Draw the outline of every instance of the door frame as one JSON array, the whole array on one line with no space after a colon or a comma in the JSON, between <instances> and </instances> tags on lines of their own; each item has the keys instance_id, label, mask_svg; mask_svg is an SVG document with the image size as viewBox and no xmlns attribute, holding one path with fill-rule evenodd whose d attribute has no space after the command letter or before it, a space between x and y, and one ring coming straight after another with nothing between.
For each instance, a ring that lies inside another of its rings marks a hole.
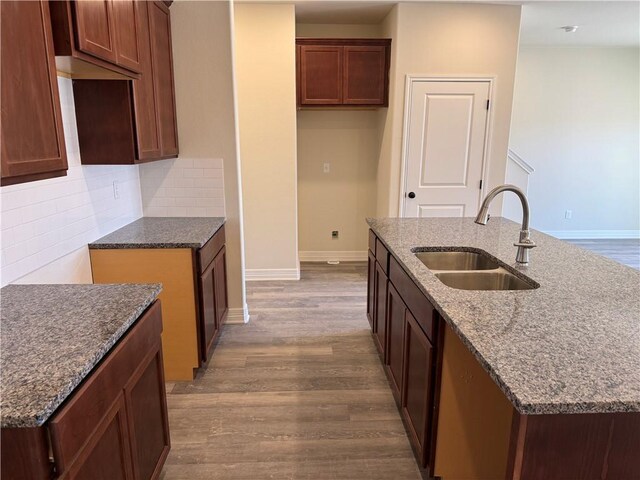
<instances>
[{"instance_id":1,"label":"door frame","mask_svg":"<svg viewBox=\"0 0 640 480\"><path fill-rule=\"evenodd\" d=\"M398 213L398 217L404 217L405 212L406 190L408 162L407 156L408 152L408 135L410 127L410 110L414 83L425 82L480 82L489 84L489 106L485 131L482 168L482 188L479 190L480 200L484 197L487 185L487 177L490 163L491 141L494 124L494 101L496 86L496 75L470 75L460 76L438 75L407 74L405 78L405 95L403 119L402 145L401 154L401 168Z\"/></svg>"}]
</instances>

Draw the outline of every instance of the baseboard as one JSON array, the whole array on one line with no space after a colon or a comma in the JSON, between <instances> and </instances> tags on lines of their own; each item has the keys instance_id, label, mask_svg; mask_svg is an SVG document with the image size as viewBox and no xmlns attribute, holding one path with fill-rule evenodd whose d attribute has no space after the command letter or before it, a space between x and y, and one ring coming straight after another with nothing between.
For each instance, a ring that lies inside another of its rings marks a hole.
<instances>
[{"instance_id":1,"label":"baseboard","mask_svg":"<svg viewBox=\"0 0 640 480\"><path fill-rule=\"evenodd\" d=\"M244 308L229 308L225 324L244 324L249 322L250 317L247 304L245 304Z\"/></svg>"},{"instance_id":2,"label":"baseboard","mask_svg":"<svg viewBox=\"0 0 640 480\"><path fill-rule=\"evenodd\" d=\"M300 268L282 269L245 269L245 281L268 281L291 280L300 280Z\"/></svg>"},{"instance_id":3,"label":"baseboard","mask_svg":"<svg viewBox=\"0 0 640 480\"><path fill-rule=\"evenodd\" d=\"M368 257L366 250L361 251L299 251L299 260L302 262L316 262L339 261L349 262L352 261L366 261Z\"/></svg>"},{"instance_id":4,"label":"baseboard","mask_svg":"<svg viewBox=\"0 0 640 480\"><path fill-rule=\"evenodd\" d=\"M559 231L542 231L545 233L560 239L613 239L636 239L640 238L640 230L581 230Z\"/></svg>"}]
</instances>

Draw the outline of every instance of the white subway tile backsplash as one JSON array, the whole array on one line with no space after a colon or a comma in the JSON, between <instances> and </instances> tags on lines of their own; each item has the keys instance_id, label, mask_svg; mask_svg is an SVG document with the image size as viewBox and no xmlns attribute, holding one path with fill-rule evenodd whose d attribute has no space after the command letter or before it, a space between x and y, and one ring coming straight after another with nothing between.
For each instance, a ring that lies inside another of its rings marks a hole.
<instances>
[{"instance_id":1,"label":"white subway tile backsplash","mask_svg":"<svg viewBox=\"0 0 640 480\"><path fill-rule=\"evenodd\" d=\"M0 284L5 285L58 259L85 246L90 242L140 217L142 212L138 166L82 166L80 162L71 79L58 78L69 168L68 176L0 188L0 259ZM113 181L118 181L119 199L113 197Z\"/></svg>"},{"instance_id":2,"label":"white subway tile backsplash","mask_svg":"<svg viewBox=\"0 0 640 480\"><path fill-rule=\"evenodd\" d=\"M222 159L212 158L199 158L195 159L180 158L140 165L140 181L144 216L224 216L224 197L223 166Z\"/></svg>"}]
</instances>

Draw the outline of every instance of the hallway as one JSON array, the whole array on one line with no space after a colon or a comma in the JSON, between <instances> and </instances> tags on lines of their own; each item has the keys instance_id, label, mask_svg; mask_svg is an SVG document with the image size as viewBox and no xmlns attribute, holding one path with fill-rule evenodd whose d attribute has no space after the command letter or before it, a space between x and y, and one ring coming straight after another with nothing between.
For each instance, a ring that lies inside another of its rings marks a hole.
<instances>
[{"instance_id":1,"label":"hallway","mask_svg":"<svg viewBox=\"0 0 640 480\"><path fill-rule=\"evenodd\" d=\"M421 479L420 474L371 337L366 315L366 264L303 264L301 282L249 282L247 290L252 322L243 326L225 326L209 367L192 383L167 384L172 448L161 479L320 479Z\"/></svg>"}]
</instances>

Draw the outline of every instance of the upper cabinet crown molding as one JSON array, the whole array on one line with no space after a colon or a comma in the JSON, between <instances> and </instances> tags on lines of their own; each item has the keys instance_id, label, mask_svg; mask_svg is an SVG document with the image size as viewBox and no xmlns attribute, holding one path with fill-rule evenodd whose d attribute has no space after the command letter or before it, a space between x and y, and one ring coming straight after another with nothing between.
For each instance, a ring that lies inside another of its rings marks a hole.
<instances>
[{"instance_id":1,"label":"upper cabinet crown molding","mask_svg":"<svg viewBox=\"0 0 640 480\"><path fill-rule=\"evenodd\" d=\"M391 39L342 39L296 38L297 71L297 102L299 108L310 107L388 107L388 100Z\"/></svg>"},{"instance_id":2,"label":"upper cabinet crown molding","mask_svg":"<svg viewBox=\"0 0 640 480\"><path fill-rule=\"evenodd\" d=\"M70 74L73 78L107 79L112 78L140 78L140 20L135 0L62 0L49 2L55 49L57 70Z\"/></svg>"},{"instance_id":3,"label":"upper cabinet crown molding","mask_svg":"<svg viewBox=\"0 0 640 480\"><path fill-rule=\"evenodd\" d=\"M67 161L54 54L49 8L46 1L1 1L0 5L1 17L1 122L1 185L7 185L67 175Z\"/></svg>"}]
</instances>

